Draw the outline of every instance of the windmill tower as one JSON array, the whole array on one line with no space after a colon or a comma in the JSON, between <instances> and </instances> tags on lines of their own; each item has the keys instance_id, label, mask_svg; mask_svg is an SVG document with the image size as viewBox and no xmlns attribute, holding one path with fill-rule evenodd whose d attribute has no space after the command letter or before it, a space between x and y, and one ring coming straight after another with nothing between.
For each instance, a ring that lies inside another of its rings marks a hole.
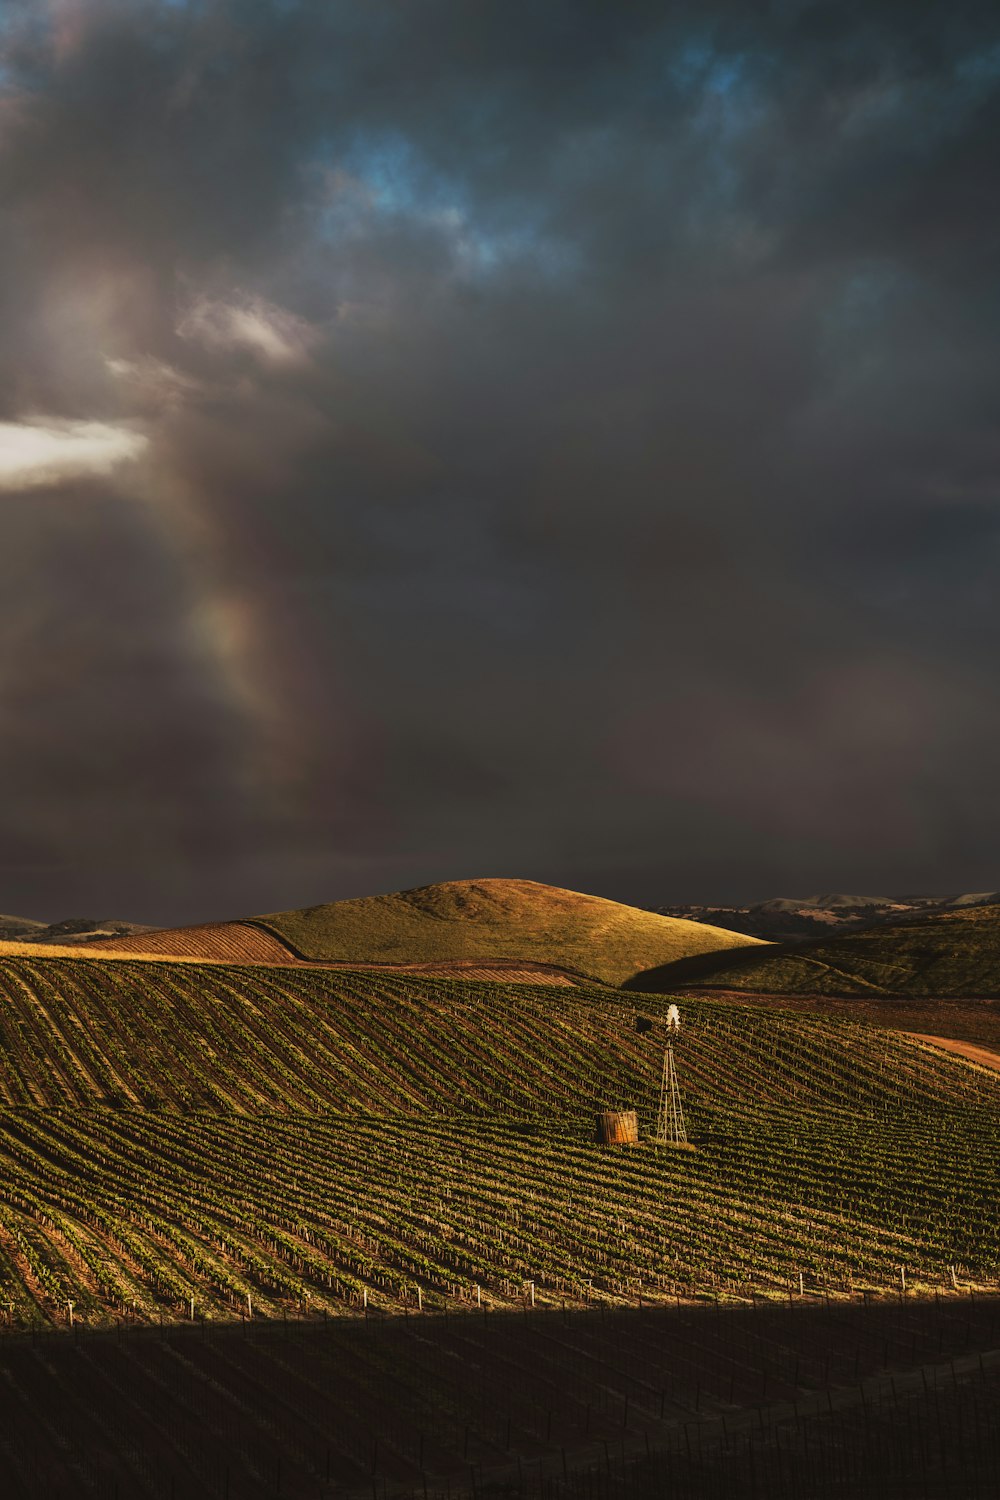
<instances>
[{"instance_id":1,"label":"windmill tower","mask_svg":"<svg viewBox=\"0 0 1000 1500\"><path fill-rule=\"evenodd\" d=\"M656 1128L654 1134L654 1140L661 1144L687 1145L688 1140L676 1071L673 1048L673 1038L680 1028L680 1013L676 1004L670 1004L666 1018L667 1039L665 1048Z\"/></svg>"}]
</instances>

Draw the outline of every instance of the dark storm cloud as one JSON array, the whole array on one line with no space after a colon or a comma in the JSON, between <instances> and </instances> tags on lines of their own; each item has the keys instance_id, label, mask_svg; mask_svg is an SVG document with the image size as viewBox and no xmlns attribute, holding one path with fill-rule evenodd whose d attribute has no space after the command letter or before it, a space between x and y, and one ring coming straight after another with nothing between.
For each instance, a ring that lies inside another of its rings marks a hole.
<instances>
[{"instance_id":1,"label":"dark storm cloud","mask_svg":"<svg viewBox=\"0 0 1000 1500\"><path fill-rule=\"evenodd\" d=\"M5 906L56 916L75 908L164 920L259 910L457 875L517 873L651 902L826 887L985 888L996 884L993 770L1000 744L995 678L997 209L993 183L1000 94L1000 31L988 6L924 13L902 5L691 6L61 2L9 7L0 30L0 316L0 462Z\"/></svg>"}]
</instances>

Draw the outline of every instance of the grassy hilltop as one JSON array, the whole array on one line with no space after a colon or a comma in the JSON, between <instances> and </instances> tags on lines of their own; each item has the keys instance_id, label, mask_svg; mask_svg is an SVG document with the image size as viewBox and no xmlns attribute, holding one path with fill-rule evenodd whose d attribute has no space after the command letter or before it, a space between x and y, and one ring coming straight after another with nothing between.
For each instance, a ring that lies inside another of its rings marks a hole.
<instances>
[{"instance_id":1,"label":"grassy hilltop","mask_svg":"<svg viewBox=\"0 0 1000 1500\"><path fill-rule=\"evenodd\" d=\"M1000 905L988 905L900 919L835 937L753 953L697 958L664 971L657 979L656 988L691 982L734 990L824 996L1000 997Z\"/></svg>"},{"instance_id":2,"label":"grassy hilltop","mask_svg":"<svg viewBox=\"0 0 1000 1500\"><path fill-rule=\"evenodd\" d=\"M256 918L304 958L372 962L477 959L526 959L562 965L605 983L617 985L649 969L695 955L760 945L757 939L712 926L659 915L605 899L523 880L484 879L447 882L402 892L333 903Z\"/></svg>"}]
</instances>

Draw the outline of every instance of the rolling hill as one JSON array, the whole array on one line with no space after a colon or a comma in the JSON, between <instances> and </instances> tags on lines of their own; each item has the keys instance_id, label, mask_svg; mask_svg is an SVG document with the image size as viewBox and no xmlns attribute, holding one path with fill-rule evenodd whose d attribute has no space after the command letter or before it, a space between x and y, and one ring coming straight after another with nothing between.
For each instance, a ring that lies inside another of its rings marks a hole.
<instances>
[{"instance_id":1,"label":"rolling hill","mask_svg":"<svg viewBox=\"0 0 1000 1500\"><path fill-rule=\"evenodd\" d=\"M606 984L618 985L641 971L693 955L753 946L758 940L707 925L665 917L605 899L522 880L482 879L442 883L407 891L271 914L254 919L306 959L370 963L483 959L528 959L563 966Z\"/></svg>"},{"instance_id":2,"label":"rolling hill","mask_svg":"<svg viewBox=\"0 0 1000 1500\"><path fill-rule=\"evenodd\" d=\"M818 996L1000 998L1000 905L958 907L921 916L909 916L835 937L770 949L766 952L688 959L635 982L653 990L689 982L737 991Z\"/></svg>"}]
</instances>

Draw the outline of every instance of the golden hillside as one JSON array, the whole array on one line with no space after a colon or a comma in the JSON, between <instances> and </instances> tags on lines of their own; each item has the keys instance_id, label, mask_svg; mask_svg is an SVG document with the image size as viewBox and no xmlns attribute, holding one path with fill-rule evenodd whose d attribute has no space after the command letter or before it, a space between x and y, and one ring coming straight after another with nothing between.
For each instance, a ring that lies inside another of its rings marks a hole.
<instances>
[{"instance_id":1,"label":"golden hillside","mask_svg":"<svg viewBox=\"0 0 1000 1500\"><path fill-rule=\"evenodd\" d=\"M441 883L402 892L331 903L293 911L271 914L255 919L304 958L358 963L417 962L480 959L523 959L559 965L616 986L648 970L691 956L766 944L745 935L681 919L667 917L601 898L525 880L485 878Z\"/></svg>"}]
</instances>

